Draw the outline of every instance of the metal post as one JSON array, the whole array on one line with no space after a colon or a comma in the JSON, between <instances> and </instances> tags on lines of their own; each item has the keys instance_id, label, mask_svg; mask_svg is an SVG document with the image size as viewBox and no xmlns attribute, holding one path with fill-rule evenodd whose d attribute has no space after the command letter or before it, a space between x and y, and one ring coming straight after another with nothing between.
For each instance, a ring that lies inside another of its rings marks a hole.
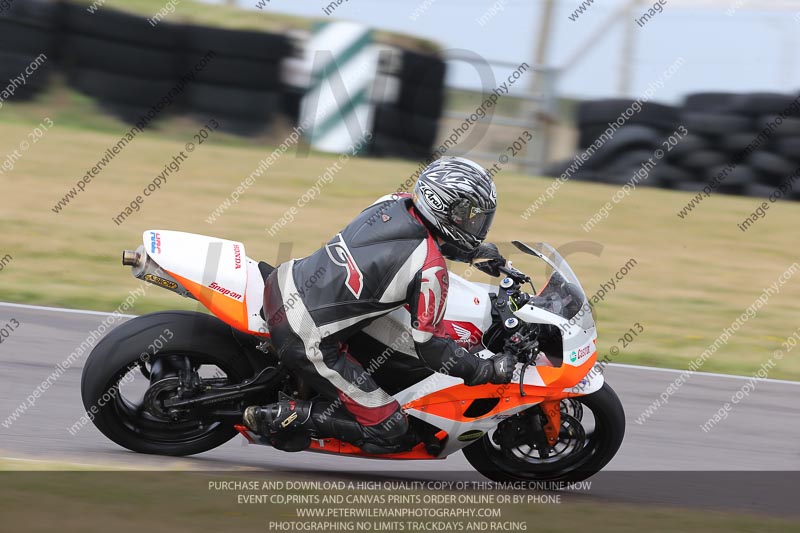
<instances>
[{"instance_id":1,"label":"metal post","mask_svg":"<svg viewBox=\"0 0 800 533\"><path fill-rule=\"evenodd\" d=\"M566 71L572 68L584 58L593 47L597 46L597 42L608 33L610 29L620 21L628 9L640 3L641 0L632 0L613 13L586 38L581 46L577 48L574 52L560 67L561 71Z\"/></svg>"},{"instance_id":2,"label":"metal post","mask_svg":"<svg viewBox=\"0 0 800 533\"><path fill-rule=\"evenodd\" d=\"M555 11L555 0L546 0L542 5L540 25L533 54L536 69L530 85L531 96L547 95L545 99L552 98L552 86L548 77L550 73L545 67L547 60L551 34L553 18ZM542 101L537 102L532 100L530 104L530 123L535 126L539 133L537 163L530 162L525 165L526 172L532 175L540 172L547 158L552 135L552 122L549 114L551 110L542 109ZM544 107L550 107L553 103L548 101ZM530 157L526 160L531 161Z\"/></svg>"},{"instance_id":3,"label":"metal post","mask_svg":"<svg viewBox=\"0 0 800 533\"><path fill-rule=\"evenodd\" d=\"M639 0L626 5L623 17L623 42L621 52L620 74L618 88L618 92L620 96L625 97L632 95L632 74L633 62L635 58L636 36L637 26L631 22L635 19L635 12L634 8L641 4L643 0Z\"/></svg>"}]
</instances>

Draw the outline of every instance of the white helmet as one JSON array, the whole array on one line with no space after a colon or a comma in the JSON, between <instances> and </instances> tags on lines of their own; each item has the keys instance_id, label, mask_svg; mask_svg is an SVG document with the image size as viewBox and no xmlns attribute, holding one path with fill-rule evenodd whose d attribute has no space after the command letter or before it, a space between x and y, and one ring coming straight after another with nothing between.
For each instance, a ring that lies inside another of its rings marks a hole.
<instances>
[{"instance_id":1,"label":"white helmet","mask_svg":"<svg viewBox=\"0 0 800 533\"><path fill-rule=\"evenodd\" d=\"M457 157L443 157L432 163L421 173L416 183L413 194L413 201L417 210L433 232L446 242L441 248L443 255L451 259L468 262L477 248L486 237L491 226L497 205L496 188L490 175L482 166L468 159Z\"/></svg>"}]
</instances>

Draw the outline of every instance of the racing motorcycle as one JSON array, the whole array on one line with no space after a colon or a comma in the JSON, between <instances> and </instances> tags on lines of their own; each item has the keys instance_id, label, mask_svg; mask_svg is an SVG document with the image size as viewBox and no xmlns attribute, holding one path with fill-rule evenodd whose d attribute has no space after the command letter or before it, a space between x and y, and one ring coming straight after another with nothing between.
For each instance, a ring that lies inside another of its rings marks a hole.
<instances>
[{"instance_id":1,"label":"racing motorcycle","mask_svg":"<svg viewBox=\"0 0 800 533\"><path fill-rule=\"evenodd\" d=\"M462 379L429 370L415 357L408 310L402 306L375 321L348 340L349 351L388 393L395 397L409 418L409 450L397 453L372 456L354 445L332 438L313 438L309 452L398 460L436 460L461 450L472 467L494 481L580 481L601 470L614 456L622 442L626 423L621 402L596 367L596 326L586 295L572 269L553 247L542 243L530 246L514 240L517 249L544 262L549 277L538 292L528 276L507 263L498 286L492 287L451 274L445 324L448 334L462 346L484 358L505 350L518 358L512 384L466 386ZM240 434L251 444L270 445L266 439L242 425L242 414L247 405L265 405L283 398L312 399L316 393L280 362L262 311L264 281L274 267L246 257L244 243L175 231L148 230L136 251L124 250L122 264L130 266L135 277L199 302L211 312L163 311L136 317L115 328L97 344L86 361L82 376L82 401L95 426L112 441L135 452L182 456L209 451Z\"/></svg>"}]
</instances>

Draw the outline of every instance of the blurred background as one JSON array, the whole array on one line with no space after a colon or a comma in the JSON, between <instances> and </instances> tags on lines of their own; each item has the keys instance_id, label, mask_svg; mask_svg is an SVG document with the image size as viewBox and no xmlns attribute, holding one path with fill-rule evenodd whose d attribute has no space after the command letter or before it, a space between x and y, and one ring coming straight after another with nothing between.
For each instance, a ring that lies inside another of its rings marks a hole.
<instances>
[{"instance_id":1,"label":"blurred background","mask_svg":"<svg viewBox=\"0 0 800 533\"><path fill-rule=\"evenodd\" d=\"M244 241L250 257L276 262L310 253L378 196L410 188L419 170L439 155L466 155L487 165L498 184L501 210L490 238L503 244L515 239L550 242L563 250L592 295L613 278L616 286L595 303L603 338L616 339L640 320L646 330L615 362L682 368L697 357L795 261L800 137L800 58L797 53L800 7L791 2L717 1L465 0L289 2L285 0L209 1L174 0L4 1L0 3L0 177L3 188L0 298L5 301L113 311L136 283L119 264L119 250L136 247L146 228L177 229ZM786 283L754 320L704 365L704 370L748 374L795 331L797 283ZM194 303L155 289L136 304L136 313L167 308L194 308ZM774 369L771 377L798 378L800 366L793 358Z\"/></svg>"}]
</instances>

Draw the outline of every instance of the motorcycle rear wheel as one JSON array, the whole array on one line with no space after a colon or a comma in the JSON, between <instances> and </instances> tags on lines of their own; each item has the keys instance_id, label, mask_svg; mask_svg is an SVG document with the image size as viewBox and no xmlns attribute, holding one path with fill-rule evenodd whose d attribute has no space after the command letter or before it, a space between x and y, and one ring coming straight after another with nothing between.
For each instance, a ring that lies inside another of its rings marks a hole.
<instances>
[{"instance_id":1,"label":"motorcycle rear wheel","mask_svg":"<svg viewBox=\"0 0 800 533\"><path fill-rule=\"evenodd\" d=\"M605 467L616 454L623 440L625 429L625 416L621 402L611 387L606 382L601 389L589 395L577 397L572 400L580 403L584 411L592 412L593 426L588 432L583 427L576 431L569 428L569 424L581 421L562 412L562 425L559 438L565 440L571 437L579 436L578 442L570 442L571 450L561 459L555 457L545 458L518 453L515 457L511 450L505 450L492 439L492 434L487 434L462 450L466 459L480 473L491 480L501 482L529 481L574 482L585 480ZM529 446L528 452L536 450Z\"/></svg>"},{"instance_id":2,"label":"motorcycle rear wheel","mask_svg":"<svg viewBox=\"0 0 800 533\"><path fill-rule=\"evenodd\" d=\"M253 374L253 369L232 336L230 327L212 316L200 313L170 311L141 316L133 319L116 328L99 342L87 359L82 375L81 390L83 403L88 416L99 430L112 441L130 450L141 453L175 456L185 456L204 452L217 447L234 437L237 433L232 424L213 420L171 420L155 415L126 397L119 387L129 387L126 376L140 373L139 362L142 355L150 350L154 340L168 330L172 336L163 344L164 348L151 357L150 362L171 356L188 358L193 366L206 365L218 369L214 379L231 383L241 382ZM134 379L148 380L137 375Z\"/></svg>"}]
</instances>

